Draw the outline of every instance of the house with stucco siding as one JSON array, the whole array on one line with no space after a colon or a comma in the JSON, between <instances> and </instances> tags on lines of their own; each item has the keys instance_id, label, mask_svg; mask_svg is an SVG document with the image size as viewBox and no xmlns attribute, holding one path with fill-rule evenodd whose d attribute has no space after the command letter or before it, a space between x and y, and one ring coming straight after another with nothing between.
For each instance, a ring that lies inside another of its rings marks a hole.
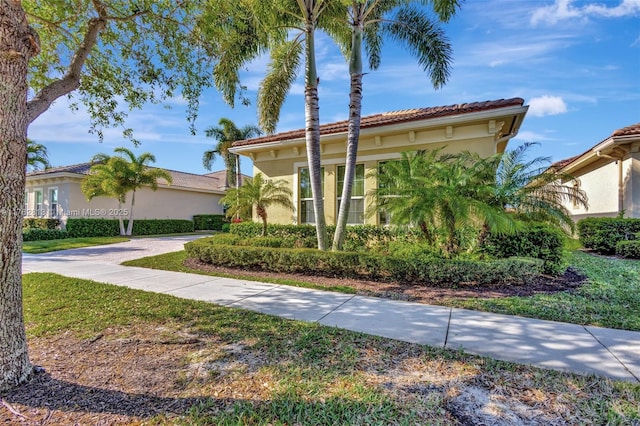
<instances>
[{"instance_id":1,"label":"house with stucco siding","mask_svg":"<svg viewBox=\"0 0 640 426\"><path fill-rule=\"evenodd\" d=\"M577 205L569 204L565 205L575 221L585 217L614 217L624 212L624 217L635 218L640 218L640 122L614 131L611 135L581 154L558 162L552 166L557 169L574 177L574 184L587 193L589 206L588 211Z\"/></svg>"},{"instance_id":2,"label":"house with stucco siding","mask_svg":"<svg viewBox=\"0 0 640 426\"><path fill-rule=\"evenodd\" d=\"M406 151L443 149L446 153L456 153L466 150L486 156L505 151L508 143L518 132L528 108L521 97L489 101L394 111L362 117L353 193L350 206L349 224L384 224L387 218L382 214L367 214L372 207L366 198L366 194L377 186L377 182L370 172L377 170L382 162L398 158ZM261 173L268 179L283 179L291 187L296 208L294 213L278 207L269 208L270 221L276 223L315 223L312 203L305 143L305 129L300 129L236 142L229 151L252 158L253 164L253 174ZM320 125L320 140L325 212L327 224L334 224L337 216L344 174L348 125L348 120Z\"/></svg>"},{"instance_id":3,"label":"house with stucco siding","mask_svg":"<svg viewBox=\"0 0 640 426\"><path fill-rule=\"evenodd\" d=\"M64 224L69 217L88 218L117 218L126 213L118 208L118 202L115 198L97 197L89 202L81 190L81 181L89 174L92 163L86 163L53 168L27 173L24 206L25 217L35 217L58 218ZM224 195L224 179L220 179L219 175L199 175L170 170L166 170L172 177L172 183L168 184L164 179L159 179L157 192L145 187L136 191L134 219L192 219L193 215L208 214L223 214L223 206L218 202ZM127 203L132 195L127 194ZM128 204L121 208L128 209Z\"/></svg>"}]
</instances>

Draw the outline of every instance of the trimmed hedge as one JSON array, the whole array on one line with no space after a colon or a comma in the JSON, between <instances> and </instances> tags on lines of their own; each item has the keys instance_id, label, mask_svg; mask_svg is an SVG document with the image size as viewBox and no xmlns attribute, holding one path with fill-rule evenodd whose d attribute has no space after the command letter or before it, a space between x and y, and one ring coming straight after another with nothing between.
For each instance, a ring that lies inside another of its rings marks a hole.
<instances>
[{"instance_id":1,"label":"trimmed hedge","mask_svg":"<svg viewBox=\"0 0 640 426\"><path fill-rule=\"evenodd\" d=\"M59 229L61 224L60 220L56 218L33 218L27 217L23 219L23 229L48 229L50 230L55 229Z\"/></svg>"},{"instance_id":2,"label":"trimmed hedge","mask_svg":"<svg viewBox=\"0 0 640 426\"><path fill-rule=\"evenodd\" d=\"M618 242L626 240L633 240L636 233L640 232L640 219L600 218L587 218L579 221L577 225L580 241L584 247L595 251L602 254L615 254Z\"/></svg>"},{"instance_id":3,"label":"trimmed hedge","mask_svg":"<svg viewBox=\"0 0 640 426\"><path fill-rule=\"evenodd\" d=\"M63 239L68 238L68 234L66 231L58 229L46 229L32 228L24 231L23 234L23 241L31 241L50 240Z\"/></svg>"},{"instance_id":4,"label":"trimmed hedge","mask_svg":"<svg viewBox=\"0 0 640 426\"><path fill-rule=\"evenodd\" d=\"M69 218L67 222L66 227L69 237L99 237L118 236L120 233L118 219L97 219ZM178 233L187 233L194 232L194 222L189 220L167 219L139 219L134 221L133 226L133 235L154 235ZM124 220L126 229L128 221Z\"/></svg>"},{"instance_id":5,"label":"trimmed hedge","mask_svg":"<svg viewBox=\"0 0 640 426\"><path fill-rule=\"evenodd\" d=\"M266 271L274 272L311 274L331 277L360 278L383 281L403 282L433 286L444 285L449 286L461 283L483 284L513 282L526 282L541 272L542 264L540 260L516 258L485 261L408 258L401 258L357 252L329 252L312 249L300 249L241 246L216 243L215 238L204 238L185 244L185 249L189 257L211 264L237 268L259 268Z\"/></svg>"},{"instance_id":6,"label":"trimmed hedge","mask_svg":"<svg viewBox=\"0 0 640 426\"><path fill-rule=\"evenodd\" d=\"M194 230L213 230L222 231L224 223L225 225L228 221L224 215L194 215L193 218L194 226Z\"/></svg>"},{"instance_id":7,"label":"trimmed hedge","mask_svg":"<svg viewBox=\"0 0 640 426\"><path fill-rule=\"evenodd\" d=\"M489 234L485 240L481 249L483 253L485 253L495 258L526 257L540 259L543 261L543 273L556 275L561 273L565 270L564 251L565 236L559 229L543 224L536 223L532 224L523 224L527 227L514 235L503 235Z\"/></svg>"},{"instance_id":8,"label":"trimmed hedge","mask_svg":"<svg viewBox=\"0 0 640 426\"><path fill-rule=\"evenodd\" d=\"M616 255L624 258L635 259L640 259L640 240L628 240L624 241L619 241L616 246Z\"/></svg>"},{"instance_id":9,"label":"trimmed hedge","mask_svg":"<svg viewBox=\"0 0 640 426\"><path fill-rule=\"evenodd\" d=\"M346 227L344 246L344 251L357 251L370 249L375 246L387 244L393 241L406 241L413 242L417 240L418 231L413 231L402 228L391 228L372 225L355 225ZM296 241L305 241L302 246L312 248L317 246L317 239L315 225L295 225L267 224L267 236ZM255 222L242 222L230 224L230 232L243 238L258 238L262 232L262 224ZM327 232L330 243L333 238L336 226L327 226ZM313 241L310 245L305 242Z\"/></svg>"}]
</instances>

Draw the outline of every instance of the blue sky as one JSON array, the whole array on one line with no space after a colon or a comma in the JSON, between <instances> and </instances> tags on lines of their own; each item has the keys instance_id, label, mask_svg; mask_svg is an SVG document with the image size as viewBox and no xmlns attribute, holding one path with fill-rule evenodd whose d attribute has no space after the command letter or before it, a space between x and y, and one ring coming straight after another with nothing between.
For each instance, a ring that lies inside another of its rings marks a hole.
<instances>
[{"instance_id":1,"label":"blue sky","mask_svg":"<svg viewBox=\"0 0 640 426\"><path fill-rule=\"evenodd\" d=\"M435 91L413 57L391 42L384 46L381 68L364 76L363 115L395 110L509 98L522 97L530 108L517 138L511 141L510 148L528 140L541 143L532 155L549 157L555 161L581 153L607 137L616 129L640 122L640 0L467 0L458 14L443 27L453 47L454 59L450 80L444 88ZM240 126L256 123L255 92L266 68L267 57L252 62L243 76L243 82L248 88L252 106L230 109L215 90L207 91L202 99L195 137L190 134L184 111L185 103L181 98L171 99L170 108L154 105L130 113L128 123L142 143L135 153L149 151L156 155L156 166L193 173L207 173L201 164L202 153L216 142L204 136L204 129L226 116ZM59 99L53 107L30 126L29 137L47 146L53 166L85 162L97 152L111 153L116 146L132 146L117 129L106 129L104 143L99 143L96 136L88 133L89 121L85 111L70 111L66 99ZM337 49L326 36L320 34L317 45L321 123L347 119L349 82L347 64ZM295 83L282 111L278 132L304 127L303 83L301 79ZM243 172L251 174L250 159L243 158ZM223 164L218 159L212 170L223 169Z\"/></svg>"}]
</instances>

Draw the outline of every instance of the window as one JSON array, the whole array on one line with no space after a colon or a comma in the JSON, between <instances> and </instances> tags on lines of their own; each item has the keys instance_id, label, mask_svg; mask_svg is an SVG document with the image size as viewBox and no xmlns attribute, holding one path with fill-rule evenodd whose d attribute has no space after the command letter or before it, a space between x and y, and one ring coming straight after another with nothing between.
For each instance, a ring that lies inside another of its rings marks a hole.
<instances>
[{"instance_id":1,"label":"window","mask_svg":"<svg viewBox=\"0 0 640 426\"><path fill-rule=\"evenodd\" d=\"M28 191L25 191L24 196L23 217L24 216L29 216L29 195Z\"/></svg>"},{"instance_id":2,"label":"window","mask_svg":"<svg viewBox=\"0 0 640 426\"><path fill-rule=\"evenodd\" d=\"M579 180L577 180L577 179L573 181L573 187L575 192L576 192L580 191L581 187L580 189L581 184ZM573 197L573 209L579 209L580 207L580 205L576 197Z\"/></svg>"},{"instance_id":3,"label":"window","mask_svg":"<svg viewBox=\"0 0 640 426\"><path fill-rule=\"evenodd\" d=\"M349 212L347 222L349 224L364 224L364 164L357 164L355 170ZM338 197L337 208L340 209L340 201L342 194L346 166L338 166L337 171L337 193Z\"/></svg>"},{"instance_id":4,"label":"window","mask_svg":"<svg viewBox=\"0 0 640 426\"><path fill-rule=\"evenodd\" d=\"M50 189L49 192L49 202L50 212L49 216L52 218L57 218L58 216L58 189L56 188L54 189Z\"/></svg>"},{"instance_id":5,"label":"window","mask_svg":"<svg viewBox=\"0 0 640 426\"><path fill-rule=\"evenodd\" d=\"M40 217L44 214L43 209L43 194L41 190L36 190L35 192L34 190L35 198L35 215L36 217Z\"/></svg>"},{"instance_id":6,"label":"window","mask_svg":"<svg viewBox=\"0 0 640 426\"><path fill-rule=\"evenodd\" d=\"M299 168L299 201L300 205L299 209L300 215L300 223L307 224L315 224L315 214L313 206L313 199L310 179L309 168ZM324 196L324 168L321 168L322 192Z\"/></svg>"}]
</instances>

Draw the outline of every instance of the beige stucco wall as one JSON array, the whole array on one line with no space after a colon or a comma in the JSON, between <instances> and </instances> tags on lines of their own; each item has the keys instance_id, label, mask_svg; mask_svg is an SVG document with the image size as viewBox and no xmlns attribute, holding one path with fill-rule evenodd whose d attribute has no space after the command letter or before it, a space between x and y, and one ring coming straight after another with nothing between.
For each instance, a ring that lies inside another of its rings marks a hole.
<instances>
[{"instance_id":1,"label":"beige stucco wall","mask_svg":"<svg viewBox=\"0 0 640 426\"><path fill-rule=\"evenodd\" d=\"M444 127L420 131L405 131L394 133L364 134L360 139L357 163L364 164L365 177L371 172L377 170L379 162L400 157L400 153L406 151L443 149L443 153L455 153L466 150L472 151L486 157L506 148L506 142L497 143L494 134L488 133L486 122L448 128ZM272 206L267 210L269 222L286 224L295 223L300 219L299 212L300 203L298 191L299 169L308 167L305 146L291 145L252 153L254 165L254 174L261 173L271 179L283 179L293 190L293 201L297 211L292 212L277 206ZM337 216L337 166L345 164L346 146L346 135L324 137L321 144L322 150L321 164L324 169L324 199L325 217L328 224L334 224ZM370 200L365 197L365 223L377 224L378 216L370 212ZM377 187L376 178L365 178L365 194Z\"/></svg>"},{"instance_id":2,"label":"beige stucco wall","mask_svg":"<svg viewBox=\"0 0 640 426\"><path fill-rule=\"evenodd\" d=\"M624 197L623 208L625 211L625 217L640 218L640 153L636 152L630 154L629 158L625 159L622 177L624 192Z\"/></svg>"},{"instance_id":3,"label":"beige stucco wall","mask_svg":"<svg viewBox=\"0 0 640 426\"><path fill-rule=\"evenodd\" d=\"M621 207L625 214L625 217L640 218L640 153L632 153L627 155L620 161L605 158L599 159L572 173L580 182L580 188L587 193L589 204L588 210L574 207L571 203L564 203L568 210L576 221L585 217L614 217L618 215Z\"/></svg>"},{"instance_id":4,"label":"beige stucco wall","mask_svg":"<svg viewBox=\"0 0 640 426\"><path fill-rule=\"evenodd\" d=\"M161 187L155 192L148 188L142 188L136 192L134 211L134 219L192 219L193 215L202 214L223 214L223 207L218 202L223 195L166 187ZM81 190L79 179L69 180L59 180L27 182L27 191L29 195L29 203L26 216L35 217L35 200L34 191L42 189L44 197L44 217L51 217L49 194L49 189L58 188L59 218L65 222L68 217L89 218L116 218L120 215L128 215L131 199L131 194L127 195L126 203L119 211L117 200L99 196L88 202Z\"/></svg>"}]
</instances>

